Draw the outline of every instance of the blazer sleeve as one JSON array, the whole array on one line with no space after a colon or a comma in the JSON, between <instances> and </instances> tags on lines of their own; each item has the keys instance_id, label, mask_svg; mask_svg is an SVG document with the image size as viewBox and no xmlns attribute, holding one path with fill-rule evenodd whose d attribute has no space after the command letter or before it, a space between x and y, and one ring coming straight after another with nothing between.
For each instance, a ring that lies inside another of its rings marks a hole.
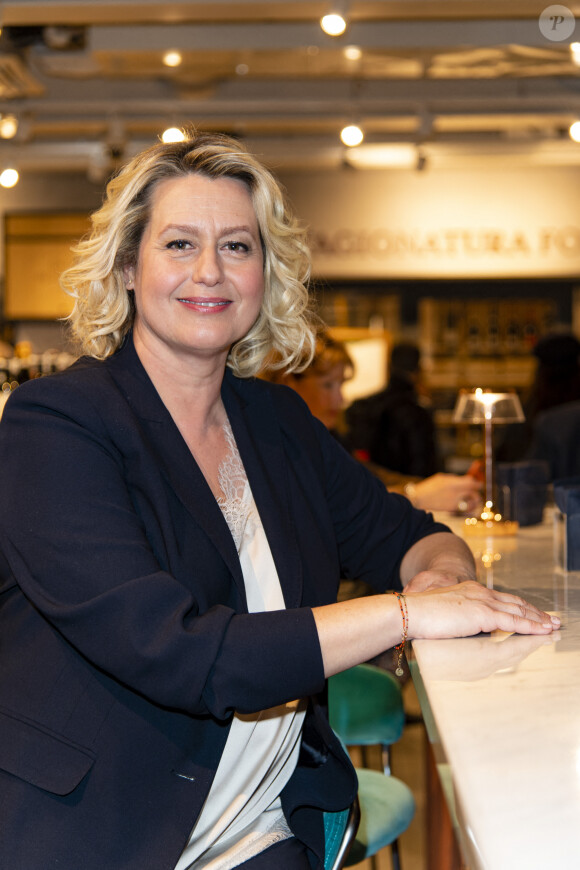
<instances>
[{"instance_id":1,"label":"blazer sleeve","mask_svg":"<svg viewBox=\"0 0 580 870\"><path fill-rule=\"evenodd\" d=\"M409 500L401 495L387 492L384 484L364 466L352 457L318 420L310 415L301 399L289 388L285 403L278 404L282 428L291 443L287 452L293 451L292 469L299 469L300 478L308 481L310 498L316 500L319 485L318 517L327 511L332 523L328 536L336 547L341 576L365 581L379 592L402 588L399 573L401 560L413 543L430 534L450 531L446 525L434 521L432 514L413 508Z\"/></svg>"},{"instance_id":2,"label":"blazer sleeve","mask_svg":"<svg viewBox=\"0 0 580 870\"><path fill-rule=\"evenodd\" d=\"M3 470L0 491L0 545L12 573L2 578L1 589L20 588L35 610L93 666L156 704L192 714L209 714L225 719L234 711L252 712L320 691L324 684L323 664L313 616L310 608L256 614L238 613L232 605L218 604L201 613L193 579L189 587L161 568L125 480L124 458L107 429L126 425L126 420L110 420L82 382L58 375L20 386L7 403L0 428L0 466ZM205 552L200 552L198 563L190 567L192 572L212 571ZM148 457L142 456L145 476Z\"/></svg>"}]
</instances>

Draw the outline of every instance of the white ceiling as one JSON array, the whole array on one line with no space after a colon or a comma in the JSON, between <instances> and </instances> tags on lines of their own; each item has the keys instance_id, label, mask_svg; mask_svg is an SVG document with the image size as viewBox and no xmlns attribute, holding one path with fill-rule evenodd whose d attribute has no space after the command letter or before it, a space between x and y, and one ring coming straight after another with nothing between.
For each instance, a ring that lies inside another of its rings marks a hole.
<instances>
[{"instance_id":1,"label":"white ceiling","mask_svg":"<svg viewBox=\"0 0 580 870\"><path fill-rule=\"evenodd\" d=\"M22 169L87 171L96 179L109 171L115 160L155 140L167 125L190 123L239 135L268 162L281 169L328 167L342 165L346 153L338 138L341 127L355 117L365 130L365 143L413 143L433 166L512 165L580 165L580 145L568 141L567 128L580 114L580 68L574 62L568 44L580 37L580 22L571 38L561 41L543 35L539 19L551 3L528 0L437 0L353 0L348 5L349 29L337 40L323 34L317 21L331 6L330 0L270 0L266 2L173 0L98 0L83 2L36 0L0 2L0 112L17 114L20 124L16 140L0 142L0 166L12 162ZM179 49L184 59L179 68L164 67L161 56L168 49ZM362 49L359 60L348 60L343 50L350 45ZM567 1L566 8L580 21L580 2Z\"/></svg>"}]
</instances>

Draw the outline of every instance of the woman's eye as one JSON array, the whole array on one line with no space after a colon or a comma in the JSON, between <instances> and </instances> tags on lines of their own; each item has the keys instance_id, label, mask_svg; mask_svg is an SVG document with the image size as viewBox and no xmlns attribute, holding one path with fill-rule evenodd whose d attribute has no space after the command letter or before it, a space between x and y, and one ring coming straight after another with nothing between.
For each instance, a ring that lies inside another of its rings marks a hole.
<instances>
[{"instance_id":1,"label":"woman's eye","mask_svg":"<svg viewBox=\"0 0 580 870\"><path fill-rule=\"evenodd\" d=\"M181 251L186 249L189 244L186 240L181 239L177 239L168 243L167 246L168 249L177 250Z\"/></svg>"},{"instance_id":2,"label":"woman's eye","mask_svg":"<svg viewBox=\"0 0 580 870\"><path fill-rule=\"evenodd\" d=\"M249 245L242 242L235 241L231 241L226 243L225 247L229 250L234 252L247 253L249 250Z\"/></svg>"}]
</instances>

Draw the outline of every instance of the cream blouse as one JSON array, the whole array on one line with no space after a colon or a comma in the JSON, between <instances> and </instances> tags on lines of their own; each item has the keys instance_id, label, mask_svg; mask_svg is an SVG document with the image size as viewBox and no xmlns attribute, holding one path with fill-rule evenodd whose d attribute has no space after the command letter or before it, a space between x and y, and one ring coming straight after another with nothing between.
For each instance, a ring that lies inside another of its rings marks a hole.
<instances>
[{"instance_id":1,"label":"cream blouse","mask_svg":"<svg viewBox=\"0 0 580 870\"><path fill-rule=\"evenodd\" d=\"M211 788L203 808L175 870L187 870L192 867L210 870L227 870L237 866L276 842L291 836L278 796L294 771L297 761L306 703L303 699L295 701L253 714L235 714L224 750ZM244 579L249 612L285 609L285 605L275 565L229 422L224 428L230 451L219 468L219 480L224 497L218 500L237 547Z\"/></svg>"}]
</instances>

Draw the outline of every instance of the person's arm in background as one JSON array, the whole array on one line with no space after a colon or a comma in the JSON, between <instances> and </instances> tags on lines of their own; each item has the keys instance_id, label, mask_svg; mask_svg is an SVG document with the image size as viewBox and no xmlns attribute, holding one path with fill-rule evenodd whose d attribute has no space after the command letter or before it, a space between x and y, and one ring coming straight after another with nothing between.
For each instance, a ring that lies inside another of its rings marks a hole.
<instances>
[{"instance_id":1,"label":"person's arm in background","mask_svg":"<svg viewBox=\"0 0 580 870\"><path fill-rule=\"evenodd\" d=\"M369 461L361 456L357 456L355 451L355 458L359 459L374 475L380 479L389 490L406 496L416 508L429 511L442 511L463 513L472 511L480 503L483 480L479 462L474 462L466 474L462 475L439 472L424 479L414 476L404 475L390 470Z\"/></svg>"}]
</instances>

